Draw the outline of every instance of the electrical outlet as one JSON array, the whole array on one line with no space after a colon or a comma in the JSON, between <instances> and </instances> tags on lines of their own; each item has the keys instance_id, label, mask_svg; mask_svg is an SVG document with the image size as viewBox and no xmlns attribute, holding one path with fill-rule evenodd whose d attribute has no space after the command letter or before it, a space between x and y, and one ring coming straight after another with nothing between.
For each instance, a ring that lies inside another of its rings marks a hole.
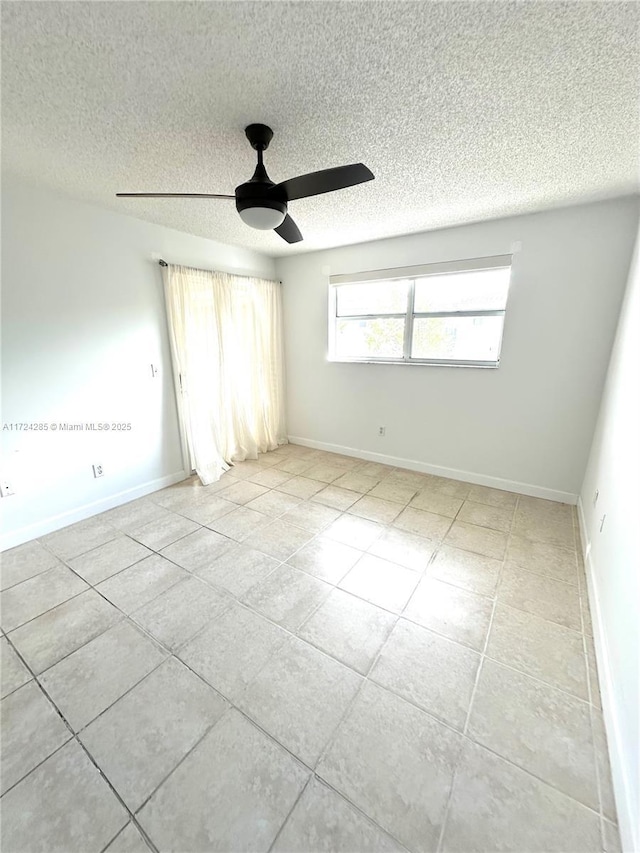
<instances>
[{"instance_id":1,"label":"electrical outlet","mask_svg":"<svg viewBox=\"0 0 640 853\"><path fill-rule=\"evenodd\" d=\"M7 479L2 479L0 482L0 497L7 497L15 494L11 484Z\"/></svg>"},{"instance_id":2,"label":"electrical outlet","mask_svg":"<svg viewBox=\"0 0 640 853\"><path fill-rule=\"evenodd\" d=\"M386 432L386 427L384 426L380 426L379 429L379 433L378 431L379 436L385 436Z\"/></svg>"},{"instance_id":3,"label":"electrical outlet","mask_svg":"<svg viewBox=\"0 0 640 853\"><path fill-rule=\"evenodd\" d=\"M93 468L93 472L94 478L98 478L103 476L104 475L103 466L100 464L95 464L91 467Z\"/></svg>"},{"instance_id":4,"label":"electrical outlet","mask_svg":"<svg viewBox=\"0 0 640 853\"><path fill-rule=\"evenodd\" d=\"M594 494L593 501L593 506L595 507L597 503L599 495L599 490L596 490Z\"/></svg>"}]
</instances>

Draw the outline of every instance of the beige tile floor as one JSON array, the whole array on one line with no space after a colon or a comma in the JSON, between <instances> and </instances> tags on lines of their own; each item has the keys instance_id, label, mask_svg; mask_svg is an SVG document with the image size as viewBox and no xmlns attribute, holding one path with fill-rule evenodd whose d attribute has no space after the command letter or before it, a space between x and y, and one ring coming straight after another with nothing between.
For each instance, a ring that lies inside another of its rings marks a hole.
<instances>
[{"instance_id":1,"label":"beige tile floor","mask_svg":"<svg viewBox=\"0 0 640 853\"><path fill-rule=\"evenodd\" d=\"M594 853L620 850L595 668L593 644L573 507L289 445L235 467L211 487L192 479L9 551L2 556L2 853L121 851L342 851Z\"/></svg>"}]
</instances>

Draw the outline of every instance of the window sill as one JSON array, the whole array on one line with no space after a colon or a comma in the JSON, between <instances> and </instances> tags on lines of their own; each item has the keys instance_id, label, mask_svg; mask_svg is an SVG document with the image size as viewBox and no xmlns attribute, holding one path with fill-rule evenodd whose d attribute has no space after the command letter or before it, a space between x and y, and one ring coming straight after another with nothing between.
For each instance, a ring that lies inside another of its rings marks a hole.
<instances>
[{"instance_id":1,"label":"window sill","mask_svg":"<svg viewBox=\"0 0 640 853\"><path fill-rule=\"evenodd\" d=\"M437 360L421 360L373 359L345 358L327 357L327 361L334 363L357 364L396 365L408 366L435 367L473 368L477 369L496 369L500 366L499 362L473 362Z\"/></svg>"}]
</instances>

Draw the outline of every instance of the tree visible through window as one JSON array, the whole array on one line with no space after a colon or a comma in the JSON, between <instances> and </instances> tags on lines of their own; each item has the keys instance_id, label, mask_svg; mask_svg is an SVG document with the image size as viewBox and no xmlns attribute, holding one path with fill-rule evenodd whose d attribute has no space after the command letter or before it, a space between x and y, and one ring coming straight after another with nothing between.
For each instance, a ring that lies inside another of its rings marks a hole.
<instances>
[{"instance_id":1,"label":"tree visible through window","mask_svg":"<svg viewBox=\"0 0 640 853\"><path fill-rule=\"evenodd\" d=\"M364 280L368 274L332 277L330 289L330 358L336 360L497 366L499 362L505 311L511 271L511 256L499 257L371 273L371 280ZM417 274L408 276L415 269Z\"/></svg>"}]
</instances>

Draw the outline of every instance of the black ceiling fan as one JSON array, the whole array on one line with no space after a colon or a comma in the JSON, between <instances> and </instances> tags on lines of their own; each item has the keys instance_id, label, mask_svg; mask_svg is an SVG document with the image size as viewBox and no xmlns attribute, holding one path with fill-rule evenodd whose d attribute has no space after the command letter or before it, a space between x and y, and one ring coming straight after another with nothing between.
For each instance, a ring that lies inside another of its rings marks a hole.
<instances>
[{"instance_id":1,"label":"black ceiling fan","mask_svg":"<svg viewBox=\"0 0 640 853\"><path fill-rule=\"evenodd\" d=\"M273 230L288 243L296 243L303 239L298 227L287 211L289 201L334 191L356 185L374 179L373 173L361 163L322 170L295 177L277 184L270 180L263 163L263 152L268 148L274 132L264 124L251 124L244 130L252 147L257 151L258 163L250 180L236 187L234 195L198 193L116 193L116 197L235 199L237 211L245 223L259 230Z\"/></svg>"}]
</instances>

